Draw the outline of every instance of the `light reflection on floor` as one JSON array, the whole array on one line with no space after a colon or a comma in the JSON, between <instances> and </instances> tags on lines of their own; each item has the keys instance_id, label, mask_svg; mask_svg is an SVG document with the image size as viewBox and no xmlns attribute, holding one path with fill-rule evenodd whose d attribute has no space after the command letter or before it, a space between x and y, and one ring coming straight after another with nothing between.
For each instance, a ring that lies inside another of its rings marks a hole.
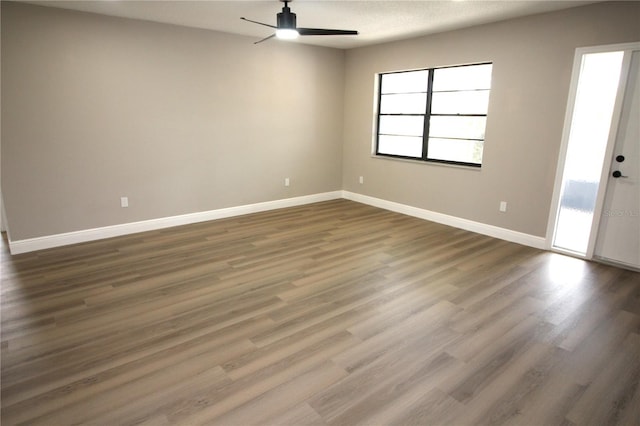
<instances>
[{"instance_id":1,"label":"light reflection on floor","mask_svg":"<svg viewBox=\"0 0 640 426\"><path fill-rule=\"evenodd\" d=\"M578 259L558 254L554 254L551 259L548 269L548 283L553 285L564 286L574 286L582 281L588 271L587 266L588 262L581 259Z\"/></svg>"}]
</instances>

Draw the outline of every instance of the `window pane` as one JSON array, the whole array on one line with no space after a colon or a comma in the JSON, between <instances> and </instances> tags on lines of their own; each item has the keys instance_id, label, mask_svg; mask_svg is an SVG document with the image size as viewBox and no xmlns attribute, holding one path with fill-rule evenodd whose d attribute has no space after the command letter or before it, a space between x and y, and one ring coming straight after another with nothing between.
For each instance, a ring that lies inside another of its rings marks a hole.
<instances>
[{"instance_id":1,"label":"window pane","mask_svg":"<svg viewBox=\"0 0 640 426\"><path fill-rule=\"evenodd\" d=\"M462 116L432 116L430 121L429 136L437 138L451 138L474 139L484 139L485 133L486 117Z\"/></svg>"},{"instance_id":2,"label":"window pane","mask_svg":"<svg viewBox=\"0 0 640 426\"><path fill-rule=\"evenodd\" d=\"M489 90L483 90L479 91L445 92L433 93L432 100L432 114L487 114L489 95Z\"/></svg>"},{"instance_id":3,"label":"window pane","mask_svg":"<svg viewBox=\"0 0 640 426\"><path fill-rule=\"evenodd\" d=\"M423 70L419 71L403 72L398 73L382 74L381 90L381 94L390 93L426 92L428 84L428 70Z\"/></svg>"},{"instance_id":4,"label":"window pane","mask_svg":"<svg viewBox=\"0 0 640 426\"><path fill-rule=\"evenodd\" d=\"M380 116L379 134L394 135L422 136L424 129L424 116Z\"/></svg>"},{"instance_id":5,"label":"window pane","mask_svg":"<svg viewBox=\"0 0 640 426\"><path fill-rule=\"evenodd\" d=\"M398 155L403 156L420 158L422 155L422 137L397 136L379 135L378 140L378 153L383 154Z\"/></svg>"},{"instance_id":6,"label":"window pane","mask_svg":"<svg viewBox=\"0 0 640 426\"><path fill-rule=\"evenodd\" d=\"M484 65L463 66L448 68L442 68L434 70L434 76L433 91L435 91L481 89L490 89L491 85L491 80L492 64L482 64Z\"/></svg>"},{"instance_id":7,"label":"window pane","mask_svg":"<svg viewBox=\"0 0 640 426\"><path fill-rule=\"evenodd\" d=\"M432 159L470 163L481 164L482 158L483 142L479 141L448 139L429 138L428 155L428 159Z\"/></svg>"},{"instance_id":8,"label":"window pane","mask_svg":"<svg viewBox=\"0 0 640 426\"><path fill-rule=\"evenodd\" d=\"M380 114L424 114L426 107L426 93L420 93L418 94L398 94L382 95L381 97Z\"/></svg>"}]
</instances>

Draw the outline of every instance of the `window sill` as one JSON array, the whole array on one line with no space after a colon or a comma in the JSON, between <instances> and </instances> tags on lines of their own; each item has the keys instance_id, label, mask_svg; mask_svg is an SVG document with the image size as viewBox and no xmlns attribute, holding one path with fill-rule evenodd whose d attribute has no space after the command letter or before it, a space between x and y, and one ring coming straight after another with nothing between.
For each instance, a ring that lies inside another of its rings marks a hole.
<instances>
[{"instance_id":1,"label":"window sill","mask_svg":"<svg viewBox=\"0 0 640 426\"><path fill-rule=\"evenodd\" d=\"M387 160L422 165L435 166L460 169L472 171L482 171L482 166L473 166L461 164L456 164L440 162L431 161L415 160L407 158L403 158L381 155L371 154L371 158L376 159Z\"/></svg>"}]
</instances>

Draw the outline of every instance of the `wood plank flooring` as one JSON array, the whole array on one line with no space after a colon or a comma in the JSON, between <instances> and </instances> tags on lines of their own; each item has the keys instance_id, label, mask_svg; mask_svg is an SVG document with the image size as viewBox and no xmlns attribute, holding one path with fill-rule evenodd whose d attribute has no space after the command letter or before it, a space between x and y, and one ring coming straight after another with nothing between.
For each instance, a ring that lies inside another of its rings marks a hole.
<instances>
[{"instance_id":1,"label":"wood plank flooring","mask_svg":"<svg viewBox=\"0 0 640 426\"><path fill-rule=\"evenodd\" d=\"M78 424L125 425L483 425L640 425L640 274L541 251L344 200L338 200L13 256L2 247L1 354L1 424L57 425Z\"/></svg>"}]
</instances>

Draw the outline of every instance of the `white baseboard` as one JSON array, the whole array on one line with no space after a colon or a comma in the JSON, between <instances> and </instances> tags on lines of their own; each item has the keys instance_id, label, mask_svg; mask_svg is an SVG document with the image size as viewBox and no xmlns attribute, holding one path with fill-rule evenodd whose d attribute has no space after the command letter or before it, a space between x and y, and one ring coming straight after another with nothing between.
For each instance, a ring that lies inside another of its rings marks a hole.
<instances>
[{"instance_id":1,"label":"white baseboard","mask_svg":"<svg viewBox=\"0 0 640 426\"><path fill-rule=\"evenodd\" d=\"M368 196L347 191L343 191L343 198L384 209L442 224L470 231L500 239L536 248L546 250L546 239L544 238L473 221L440 213Z\"/></svg>"},{"instance_id":2,"label":"white baseboard","mask_svg":"<svg viewBox=\"0 0 640 426\"><path fill-rule=\"evenodd\" d=\"M291 198L188 214L129 223L34 238L14 241L9 240L9 246L11 254L18 254L62 246L172 227L254 213L271 210L308 204L342 198L427 220L512 242L540 249L546 249L546 242L545 238L493 226L398 203L346 191L336 191Z\"/></svg>"},{"instance_id":3,"label":"white baseboard","mask_svg":"<svg viewBox=\"0 0 640 426\"><path fill-rule=\"evenodd\" d=\"M207 221L254 213L271 210L302 205L342 198L342 191L329 192L246 205L188 214L129 223L40 237L13 241L9 240L9 247L11 254L18 254L73 244L97 240L136 233Z\"/></svg>"}]
</instances>

